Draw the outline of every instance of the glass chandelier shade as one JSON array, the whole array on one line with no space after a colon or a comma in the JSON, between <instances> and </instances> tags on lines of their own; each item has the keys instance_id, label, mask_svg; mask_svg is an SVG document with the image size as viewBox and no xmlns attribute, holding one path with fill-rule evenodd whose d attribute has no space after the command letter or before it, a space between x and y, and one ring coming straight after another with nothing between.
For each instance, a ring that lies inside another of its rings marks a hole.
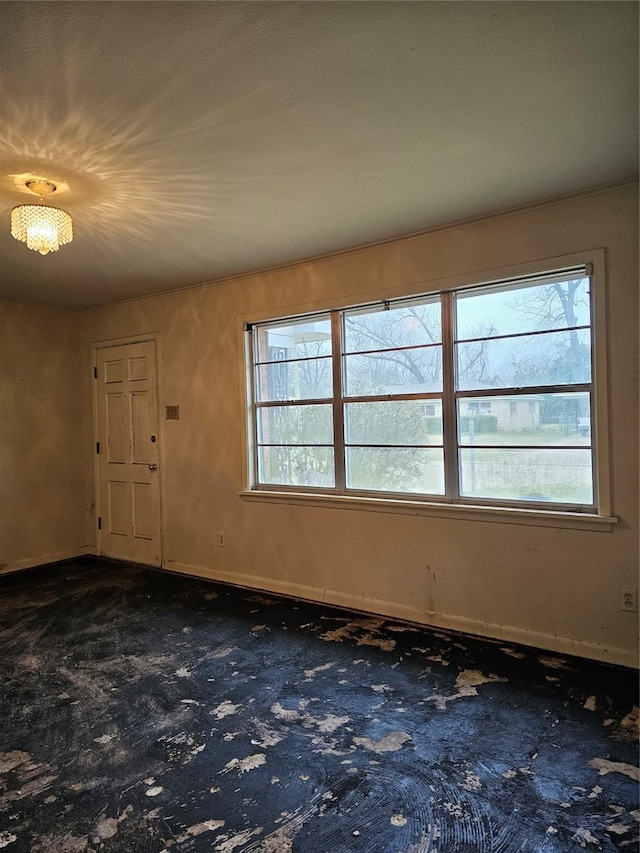
<instances>
[{"instance_id":1,"label":"glass chandelier shade","mask_svg":"<svg viewBox=\"0 0 640 853\"><path fill-rule=\"evenodd\" d=\"M44 181L31 181L26 184L32 191L40 194L40 204L25 204L14 207L11 212L11 233L14 238L26 243L28 248L38 252L43 255L53 251L57 251L61 245L71 242L73 238L73 230L72 219L69 213L59 208L48 206L44 200L44 196L56 190L54 185Z\"/></svg>"}]
</instances>

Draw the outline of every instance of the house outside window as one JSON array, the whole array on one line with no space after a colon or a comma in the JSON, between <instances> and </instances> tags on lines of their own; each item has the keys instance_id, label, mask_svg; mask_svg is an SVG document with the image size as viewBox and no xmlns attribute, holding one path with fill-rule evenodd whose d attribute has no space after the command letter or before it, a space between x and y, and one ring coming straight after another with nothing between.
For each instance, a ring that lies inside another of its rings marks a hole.
<instances>
[{"instance_id":1,"label":"house outside window","mask_svg":"<svg viewBox=\"0 0 640 853\"><path fill-rule=\"evenodd\" d=\"M306 492L459 503L552 507L592 513L597 504L593 429L584 430L585 417L593 420L591 291L589 270L583 266L555 273L251 325L252 386L255 489Z\"/></svg>"},{"instance_id":2,"label":"house outside window","mask_svg":"<svg viewBox=\"0 0 640 853\"><path fill-rule=\"evenodd\" d=\"M483 401L470 401L467 406L467 411L469 415L474 415L491 414L491 402Z\"/></svg>"}]
</instances>

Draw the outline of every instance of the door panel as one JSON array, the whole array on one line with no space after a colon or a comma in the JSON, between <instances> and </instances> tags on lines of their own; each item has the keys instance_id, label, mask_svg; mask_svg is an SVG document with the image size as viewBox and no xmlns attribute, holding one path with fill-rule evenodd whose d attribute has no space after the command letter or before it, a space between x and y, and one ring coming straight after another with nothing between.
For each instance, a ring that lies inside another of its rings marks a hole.
<instances>
[{"instance_id":1,"label":"door panel","mask_svg":"<svg viewBox=\"0 0 640 853\"><path fill-rule=\"evenodd\" d=\"M159 448L155 348L154 341L97 350L97 401L99 451L98 460L101 525L100 554L153 565L161 565Z\"/></svg>"},{"instance_id":2,"label":"door panel","mask_svg":"<svg viewBox=\"0 0 640 853\"><path fill-rule=\"evenodd\" d=\"M132 446L132 462L138 464L150 464L150 450L153 445L149 439L151 432L149 428L148 397L147 392L133 392L130 397L131 411Z\"/></svg>"},{"instance_id":3,"label":"door panel","mask_svg":"<svg viewBox=\"0 0 640 853\"><path fill-rule=\"evenodd\" d=\"M133 515L134 535L136 538L151 539L153 534L152 513L152 506L151 485L143 483L132 483Z\"/></svg>"},{"instance_id":4,"label":"door panel","mask_svg":"<svg viewBox=\"0 0 640 853\"><path fill-rule=\"evenodd\" d=\"M105 383L116 383L122 381L122 368L123 366L122 359L117 359L113 360L105 361L103 370Z\"/></svg>"},{"instance_id":5,"label":"door panel","mask_svg":"<svg viewBox=\"0 0 640 853\"><path fill-rule=\"evenodd\" d=\"M106 411L106 440L104 444L109 463L122 464L126 462L125 425L125 399L123 394L109 393L105 395Z\"/></svg>"},{"instance_id":6,"label":"door panel","mask_svg":"<svg viewBox=\"0 0 640 853\"><path fill-rule=\"evenodd\" d=\"M131 381L135 381L147 379L147 361L146 357L142 357L138 358L133 358L128 360L129 372L129 378Z\"/></svg>"},{"instance_id":7,"label":"door panel","mask_svg":"<svg viewBox=\"0 0 640 853\"><path fill-rule=\"evenodd\" d=\"M106 528L109 534L127 537L127 520L129 515L127 506L128 492L127 483L120 481L109 480L107 484L107 488L108 498L106 518L107 524Z\"/></svg>"}]
</instances>

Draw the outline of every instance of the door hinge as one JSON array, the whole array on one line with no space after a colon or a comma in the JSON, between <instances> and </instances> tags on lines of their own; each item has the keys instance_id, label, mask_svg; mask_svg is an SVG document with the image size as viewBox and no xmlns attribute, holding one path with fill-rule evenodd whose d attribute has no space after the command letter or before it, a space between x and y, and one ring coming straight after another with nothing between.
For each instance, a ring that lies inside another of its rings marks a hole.
<instances>
[{"instance_id":1,"label":"door hinge","mask_svg":"<svg viewBox=\"0 0 640 853\"><path fill-rule=\"evenodd\" d=\"M93 375L96 380L98 375L97 369L97 366L94 366L93 369Z\"/></svg>"},{"instance_id":2,"label":"door hinge","mask_svg":"<svg viewBox=\"0 0 640 853\"><path fill-rule=\"evenodd\" d=\"M100 452L100 442L96 442L96 454L99 454Z\"/></svg>"},{"instance_id":3,"label":"door hinge","mask_svg":"<svg viewBox=\"0 0 640 853\"><path fill-rule=\"evenodd\" d=\"M98 529L101 530L102 526L101 517L98 517L97 521L98 523Z\"/></svg>"}]
</instances>

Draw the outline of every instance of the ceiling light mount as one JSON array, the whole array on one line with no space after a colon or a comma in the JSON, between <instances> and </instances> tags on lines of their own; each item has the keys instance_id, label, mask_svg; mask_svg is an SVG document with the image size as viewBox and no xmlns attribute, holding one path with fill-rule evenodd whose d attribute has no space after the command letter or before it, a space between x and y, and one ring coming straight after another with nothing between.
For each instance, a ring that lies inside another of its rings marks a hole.
<instances>
[{"instance_id":1,"label":"ceiling light mount","mask_svg":"<svg viewBox=\"0 0 640 853\"><path fill-rule=\"evenodd\" d=\"M11 212L11 233L14 238L26 243L27 247L44 255L52 251L57 251L61 245L71 242L73 238L73 230L72 219L68 212L56 207L50 206L46 203L46 198L56 191L56 185L43 179L33 179L26 182L26 187L39 196L39 204L25 204L14 207Z\"/></svg>"},{"instance_id":2,"label":"ceiling light mount","mask_svg":"<svg viewBox=\"0 0 640 853\"><path fill-rule=\"evenodd\" d=\"M38 179L35 179L25 182L28 189L37 194L42 198L47 196L56 191L56 185L49 181Z\"/></svg>"}]
</instances>

